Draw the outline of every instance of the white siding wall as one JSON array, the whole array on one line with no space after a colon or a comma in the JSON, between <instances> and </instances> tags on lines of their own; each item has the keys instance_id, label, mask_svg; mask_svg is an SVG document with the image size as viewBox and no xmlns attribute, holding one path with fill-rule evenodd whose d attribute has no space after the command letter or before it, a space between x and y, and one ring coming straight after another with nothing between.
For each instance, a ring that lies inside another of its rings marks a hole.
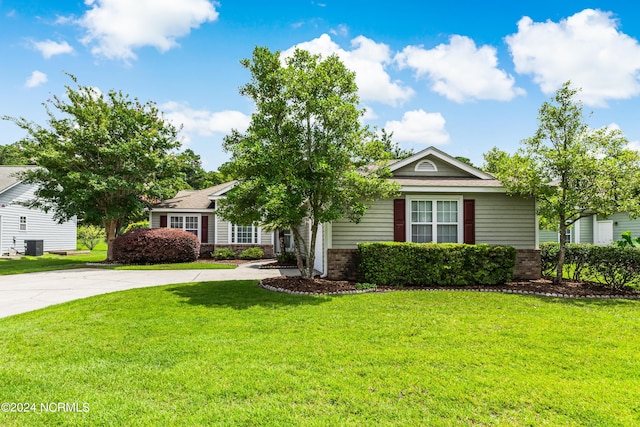
<instances>
[{"instance_id":1,"label":"white siding wall","mask_svg":"<svg viewBox=\"0 0 640 427\"><path fill-rule=\"evenodd\" d=\"M23 202L34 198L35 187L23 184L19 184L0 195L0 206L4 205L6 207L0 207L0 254L8 253L10 248L14 246L13 241L14 235L16 239L15 248L20 252L24 252L24 240L43 240L43 251L66 250L75 250L77 245L76 239L77 223L76 219L60 224L53 220L53 212L47 213L42 211L12 204L19 201ZM19 231L19 216L27 216L27 231Z\"/></svg>"}]
</instances>

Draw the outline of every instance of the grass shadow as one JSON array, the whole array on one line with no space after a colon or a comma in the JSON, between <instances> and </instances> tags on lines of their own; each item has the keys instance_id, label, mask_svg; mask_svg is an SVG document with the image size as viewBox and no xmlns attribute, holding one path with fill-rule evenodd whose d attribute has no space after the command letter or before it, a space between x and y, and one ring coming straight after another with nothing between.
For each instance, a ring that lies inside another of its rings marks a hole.
<instances>
[{"instance_id":1,"label":"grass shadow","mask_svg":"<svg viewBox=\"0 0 640 427\"><path fill-rule=\"evenodd\" d=\"M330 296L316 296L294 295L269 291L261 288L256 280L236 280L232 281L213 281L179 285L168 287L166 290L184 299L183 303L196 306L215 307L228 307L238 310L243 310L258 306L270 308L276 308L284 306L318 305L331 300Z\"/></svg>"},{"instance_id":2,"label":"grass shadow","mask_svg":"<svg viewBox=\"0 0 640 427\"><path fill-rule=\"evenodd\" d=\"M582 307L602 307L625 306L633 307L634 306L640 308L640 300L628 298L598 298L576 297L558 297L529 294L521 295L521 296L538 299L548 303L556 303L564 305L568 305Z\"/></svg>"}]
</instances>

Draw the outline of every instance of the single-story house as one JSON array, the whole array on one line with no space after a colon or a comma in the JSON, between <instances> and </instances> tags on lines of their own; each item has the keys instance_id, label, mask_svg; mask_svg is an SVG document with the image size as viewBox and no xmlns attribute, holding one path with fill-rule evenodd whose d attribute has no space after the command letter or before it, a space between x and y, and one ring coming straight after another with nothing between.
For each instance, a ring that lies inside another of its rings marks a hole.
<instances>
[{"instance_id":1,"label":"single-story house","mask_svg":"<svg viewBox=\"0 0 640 427\"><path fill-rule=\"evenodd\" d=\"M481 243L510 245L519 250L520 264L530 266L519 277L534 277L536 273L535 257L539 257L537 250L538 228L534 199L507 195L504 186L494 177L431 146L405 159L390 163L392 179L401 186L398 198L375 201L358 224L343 219L320 226L316 248L315 269L332 278L342 275L341 271L349 268L347 264L359 242L370 241L392 241ZM215 203L235 184L231 182L200 191L181 191L174 198L155 205L150 213L151 228L164 227L182 228L196 234L207 249L222 246L239 247L262 246L266 254L278 252L278 240L275 233L262 231L259 227L230 224L215 215ZM303 232L309 227L302 226Z\"/></svg>"},{"instance_id":2,"label":"single-story house","mask_svg":"<svg viewBox=\"0 0 640 427\"><path fill-rule=\"evenodd\" d=\"M0 166L0 255L4 255L25 252L25 241L42 241L42 252L75 250L77 245L76 238L77 234L77 222L76 218L61 224L53 219L53 213L47 213L38 209L30 209L17 203L25 202L34 198L35 186L21 181L18 174L34 166Z\"/></svg>"},{"instance_id":3,"label":"single-story house","mask_svg":"<svg viewBox=\"0 0 640 427\"><path fill-rule=\"evenodd\" d=\"M632 237L640 236L640 219L633 219L626 213L617 213L607 217L599 217L596 215L591 215L580 219L569 228L567 230L567 243L588 243L600 245L608 245L620 239L622 232L631 231ZM540 230L539 235L539 243L548 242L559 242L559 232L550 230Z\"/></svg>"}]
</instances>

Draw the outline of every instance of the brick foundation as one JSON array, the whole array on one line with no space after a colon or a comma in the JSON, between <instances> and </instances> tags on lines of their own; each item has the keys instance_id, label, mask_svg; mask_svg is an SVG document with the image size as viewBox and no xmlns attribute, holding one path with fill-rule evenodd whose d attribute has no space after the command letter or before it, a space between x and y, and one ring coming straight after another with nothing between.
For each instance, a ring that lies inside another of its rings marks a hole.
<instances>
[{"instance_id":1,"label":"brick foundation","mask_svg":"<svg viewBox=\"0 0 640 427\"><path fill-rule=\"evenodd\" d=\"M359 280L358 271L357 249L328 249L328 265L327 278L330 280L348 280L355 281ZM540 250L517 250L514 279L521 280L533 280L541 278L541 259Z\"/></svg>"},{"instance_id":2,"label":"brick foundation","mask_svg":"<svg viewBox=\"0 0 640 427\"><path fill-rule=\"evenodd\" d=\"M358 253L358 249L328 249L328 265L327 278L330 280L345 280L358 281L358 261L357 257Z\"/></svg>"},{"instance_id":3,"label":"brick foundation","mask_svg":"<svg viewBox=\"0 0 640 427\"><path fill-rule=\"evenodd\" d=\"M518 280L531 280L540 279L542 275L541 258L540 250L529 250L521 249L517 251L514 278Z\"/></svg>"}]
</instances>

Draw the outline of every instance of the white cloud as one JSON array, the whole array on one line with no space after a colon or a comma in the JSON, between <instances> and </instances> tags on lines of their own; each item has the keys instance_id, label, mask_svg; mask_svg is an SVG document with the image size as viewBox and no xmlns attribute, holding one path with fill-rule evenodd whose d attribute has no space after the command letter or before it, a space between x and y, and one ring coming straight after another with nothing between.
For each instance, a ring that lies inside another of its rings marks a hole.
<instances>
[{"instance_id":1,"label":"white cloud","mask_svg":"<svg viewBox=\"0 0 640 427\"><path fill-rule=\"evenodd\" d=\"M85 4L91 7L77 23L88 31L82 42L92 46L91 53L111 59L129 60L136 58L134 49L144 46L152 46L164 52L177 45L176 38L187 35L192 28L197 28L201 23L217 20L218 14L213 3L207 0L179 0L85 0Z\"/></svg>"},{"instance_id":2,"label":"white cloud","mask_svg":"<svg viewBox=\"0 0 640 427\"><path fill-rule=\"evenodd\" d=\"M74 49L65 41L59 43L48 39L44 41L33 42L33 46L42 54L44 58L48 59L55 55L64 54L70 54L74 52Z\"/></svg>"},{"instance_id":3,"label":"white cloud","mask_svg":"<svg viewBox=\"0 0 640 427\"><path fill-rule=\"evenodd\" d=\"M566 80L571 80L572 86L583 88L579 96L585 104L593 106L605 106L608 100L629 98L640 94L640 85L638 81L640 70L640 46L637 40L617 30L617 22L610 13L591 9L586 9L556 23L551 21L536 23L528 17L523 17L518 23L518 32L505 38L513 58L516 71L521 74L530 74L545 94L553 94Z\"/></svg>"},{"instance_id":4,"label":"white cloud","mask_svg":"<svg viewBox=\"0 0 640 427\"><path fill-rule=\"evenodd\" d=\"M440 113L428 113L420 109L406 112L400 121L387 121L384 127L388 133L393 132L393 140L397 142L405 142L432 145L439 145L448 143L450 137L445 128L446 121Z\"/></svg>"},{"instance_id":5,"label":"white cloud","mask_svg":"<svg viewBox=\"0 0 640 427\"><path fill-rule=\"evenodd\" d=\"M171 101L162 105L161 108L165 113L165 118L178 127L183 126L182 131L185 143L189 143L191 139L189 135L194 134L202 136L211 136L217 133L225 135L230 133L233 128L243 133L248 127L252 118L238 111L232 111L212 112L205 110L195 110L190 108L188 104Z\"/></svg>"},{"instance_id":6,"label":"white cloud","mask_svg":"<svg viewBox=\"0 0 640 427\"><path fill-rule=\"evenodd\" d=\"M32 72L31 76L29 77L25 83L25 87L30 88L34 88L43 84L47 82L48 78L46 74L37 70Z\"/></svg>"},{"instance_id":7,"label":"white cloud","mask_svg":"<svg viewBox=\"0 0 640 427\"><path fill-rule=\"evenodd\" d=\"M336 36L344 36L344 37L348 36L349 32L349 27L343 24L339 24L336 28L330 30L330 33Z\"/></svg>"},{"instance_id":8,"label":"white cloud","mask_svg":"<svg viewBox=\"0 0 640 427\"><path fill-rule=\"evenodd\" d=\"M394 106L409 99L414 95L414 91L410 88L397 81L392 81L385 68L391 63L390 49L387 45L375 42L363 36L358 36L351 41L352 50L344 50L335 43L328 34L324 34L317 38L308 42L301 43L283 52L283 57L291 56L296 47L326 57L336 53L347 68L355 72L360 97L367 101L375 101Z\"/></svg>"},{"instance_id":9,"label":"white cloud","mask_svg":"<svg viewBox=\"0 0 640 427\"><path fill-rule=\"evenodd\" d=\"M487 45L477 48L473 40L465 36L455 35L450 37L449 44L441 44L432 49L425 49L420 46L408 46L394 57L401 69L407 67L415 70L416 77L427 76L431 83L431 90L449 99L460 103L475 100L494 100L507 101L512 99L516 96L524 94L524 90L514 86L514 78L499 68L495 48Z\"/></svg>"}]
</instances>

